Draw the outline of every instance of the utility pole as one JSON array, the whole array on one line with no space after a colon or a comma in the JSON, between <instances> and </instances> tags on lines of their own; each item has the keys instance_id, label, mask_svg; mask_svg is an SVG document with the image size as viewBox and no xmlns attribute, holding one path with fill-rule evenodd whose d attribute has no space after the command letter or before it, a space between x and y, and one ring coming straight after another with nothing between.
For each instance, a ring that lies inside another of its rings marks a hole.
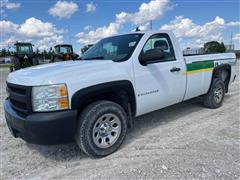
<instances>
[{"instance_id":1,"label":"utility pole","mask_svg":"<svg viewBox=\"0 0 240 180\"><path fill-rule=\"evenodd\" d=\"M233 50L233 39L232 41L233 37L233 33L231 31L231 40L230 45L231 43L231 47Z\"/></svg>"},{"instance_id":2,"label":"utility pole","mask_svg":"<svg viewBox=\"0 0 240 180\"><path fill-rule=\"evenodd\" d=\"M71 35L70 26L68 24L68 39L70 45L71 43Z\"/></svg>"},{"instance_id":3,"label":"utility pole","mask_svg":"<svg viewBox=\"0 0 240 180\"><path fill-rule=\"evenodd\" d=\"M6 43L8 44L8 52L10 49L10 42Z\"/></svg>"},{"instance_id":4,"label":"utility pole","mask_svg":"<svg viewBox=\"0 0 240 180\"><path fill-rule=\"evenodd\" d=\"M152 30L152 20L150 20L150 30Z\"/></svg>"}]
</instances>

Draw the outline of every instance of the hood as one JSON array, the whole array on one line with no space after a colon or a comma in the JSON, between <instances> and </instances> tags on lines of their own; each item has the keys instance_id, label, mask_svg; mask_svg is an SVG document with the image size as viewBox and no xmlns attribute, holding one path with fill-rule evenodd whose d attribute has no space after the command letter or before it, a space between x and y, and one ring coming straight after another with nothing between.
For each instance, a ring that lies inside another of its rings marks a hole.
<instances>
[{"instance_id":1,"label":"hood","mask_svg":"<svg viewBox=\"0 0 240 180\"><path fill-rule=\"evenodd\" d=\"M12 84L17 84L29 86L34 86L48 84L61 83L65 82L64 80L66 77L66 79L86 76L90 74L88 73L93 73L100 70L101 71L105 69L105 70L111 67L114 63L113 61L109 60L91 60L85 61L81 60L79 61L67 61L47 64L35 66L23 69L13 72L8 75L7 82L14 83Z\"/></svg>"}]
</instances>

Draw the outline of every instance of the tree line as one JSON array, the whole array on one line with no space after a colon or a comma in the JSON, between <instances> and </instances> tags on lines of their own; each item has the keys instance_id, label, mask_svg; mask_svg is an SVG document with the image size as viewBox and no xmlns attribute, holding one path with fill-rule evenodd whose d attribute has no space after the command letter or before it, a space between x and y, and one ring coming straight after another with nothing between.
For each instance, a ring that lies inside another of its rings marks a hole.
<instances>
[{"instance_id":1,"label":"tree line","mask_svg":"<svg viewBox=\"0 0 240 180\"><path fill-rule=\"evenodd\" d=\"M223 42L220 43L216 41L213 41L205 43L203 48L204 48L205 53L221 53L226 52L226 48ZM41 52L38 49L33 53L37 56L44 59L51 59L52 55L53 55L53 51L50 50L48 51L45 50ZM12 56L16 53L13 51L8 50L4 48L0 50L0 57L11 56ZM82 54L86 52L89 48L93 46L92 44L90 45L86 45L81 48L81 52ZM234 52L236 53L236 54L239 59L240 55L240 51L239 50Z\"/></svg>"},{"instance_id":2,"label":"tree line","mask_svg":"<svg viewBox=\"0 0 240 180\"><path fill-rule=\"evenodd\" d=\"M34 55L43 59L51 59L51 58L53 54L53 52L49 50L50 51L43 50L45 51L40 51L37 49L34 53ZM11 51L4 48L0 50L0 57L13 56L14 56L16 52L15 51Z\"/></svg>"}]
</instances>

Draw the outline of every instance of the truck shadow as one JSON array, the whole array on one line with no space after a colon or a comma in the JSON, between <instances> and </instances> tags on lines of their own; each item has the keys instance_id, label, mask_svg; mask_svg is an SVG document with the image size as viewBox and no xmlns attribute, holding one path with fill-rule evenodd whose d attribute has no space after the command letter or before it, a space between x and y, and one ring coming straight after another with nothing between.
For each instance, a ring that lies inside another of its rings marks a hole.
<instances>
[{"instance_id":1,"label":"truck shadow","mask_svg":"<svg viewBox=\"0 0 240 180\"><path fill-rule=\"evenodd\" d=\"M197 97L171 106L143 115L136 118L134 123L135 123L133 128L128 132L127 137L124 142L121 148L129 144L136 139L136 137L140 136L144 134L148 131L153 129L154 128L159 126L163 126L173 121L176 121L181 118L186 117L190 114L192 113L196 113L205 109L209 109L203 105L201 97ZM231 98L231 95L227 94L226 93L224 100L224 101L228 101L229 98Z\"/></svg>"},{"instance_id":2,"label":"truck shadow","mask_svg":"<svg viewBox=\"0 0 240 180\"><path fill-rule=\"evenodd\" d=\"M139 117L135 118L135 123L133 128L129 129L128 133L126 138L120 149L124 148L124 147L132 142L139 136L144 134L148 131L158 126L163 126L168 123L172 121L176 121L180 118L187 116L191 113L195 113L204 109L204 107L201 101L201 98L196 98L189 100L172 106L143 115ZM51 159L55 161L72 161L76 162L83 159L90 158L82 152L74 142L68 144L60 145L56 145L46 146L30 144L26 143L29 149L37 151L41 154L46 158ZM229 97L227 94L225 98L226 101Z\"/></svg>"},{"instance_id":3,"label":"truck shadow","mask_svg":"<svg viewBox=\"0 0 240 180\"><path fill-rule=\"evenodd\" d=\"M167 107L160 110L159 110L137 117L134 122L134 127L128 132L127 137L125 141L122 146L123 147L132 142L137 137L142 135L148 131L154 128L159 126L164 125L173 121L177 121L178 119L183 117L186 116L191 113L195 113L202 110L205 108L202 103L200 97L199 97L197 98L196 98Z\"/></svg>"},{"instance_id":4,"label":"truck shadow","mask_svg":"<svg viewBox=\"0 0 240 180\"><path fill-rule=\"evenodd\" d=\"M55 161L77 161L89 157L83 153L79 148L75 142L70 143L55 145L38 145L27 143L25 144L27 145L29 149L36 151L37 151L43 156L48 159L51 159Z\"/></svg>"}]
</instances>

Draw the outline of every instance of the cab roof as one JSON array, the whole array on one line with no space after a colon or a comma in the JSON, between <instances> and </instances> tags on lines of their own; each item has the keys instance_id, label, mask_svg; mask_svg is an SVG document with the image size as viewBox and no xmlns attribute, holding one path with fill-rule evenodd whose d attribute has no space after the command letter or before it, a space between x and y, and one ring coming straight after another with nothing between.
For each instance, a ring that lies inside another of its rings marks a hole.
<instances>
[{"instance_id":1,"label":"cab roof","mask_svg":"<svg viewBox=\"0 0 240 180\"><path fill-rule=\"evenodd\" d=\"M33 44L29 42L17 42L13 45L17 46L15 45L31 45L32 47Z\"/></svg>"}]
</instances>

